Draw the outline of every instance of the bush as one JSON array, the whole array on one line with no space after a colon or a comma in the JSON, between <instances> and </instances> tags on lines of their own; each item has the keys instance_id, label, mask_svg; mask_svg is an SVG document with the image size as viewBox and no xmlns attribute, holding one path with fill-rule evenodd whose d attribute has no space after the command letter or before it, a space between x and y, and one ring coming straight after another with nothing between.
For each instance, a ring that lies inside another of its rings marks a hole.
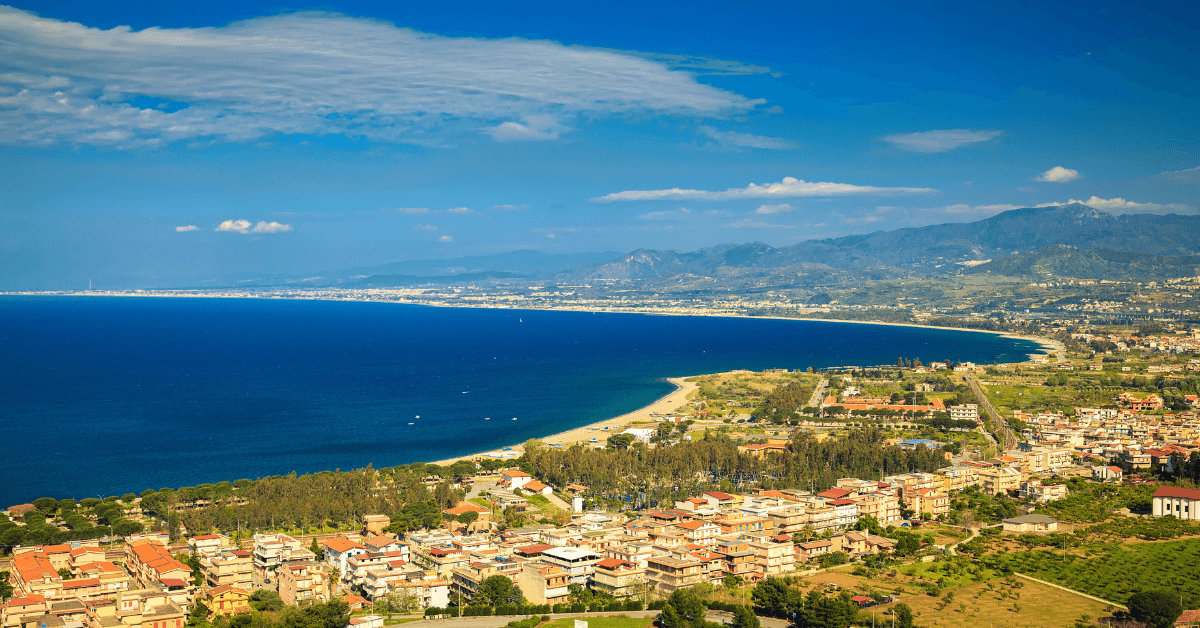
<instances>
[{"instance_id":1,"label":"bush","mask_svg":"<svg viewBox=\"0 0 1200 628\"><path fill-rule=\"evenodd\" d=\"M466 617L493 616L493 608L489 606L467 606L462 611L462 616Z\"/></svg>"},{"instance_id":2,"label":"bush","mask_svg":"<svg viewBox=\"0 0 1200 628\"><path fill-rule=\"evenodd\" d=\"M570 606L570 613L582 613L587 612L587 608L586 604L582 603L575 603Z\"/></svg>"},{"instance_id":3,"label":"bush","mask_svg":"<svg viewBox=\"0 0 1200 628\"><path fill-rule=\"evenodd\" d=\"M450 614L449 609L432 607L430 607L425 610L425 616L427 617Z\"/></svg>"},{"instance_id":4,"label":"bush","mask_svg":"<svg viewBox=\"0 0 1200 628\"><path fill-rule=\"evenodd\" d=\"M650 602L647 606L647 610L653 610L660 611L666 606L667 600L657 600Z\"/></svg>"},{"instance_id":5,"label":"bush","mask_svg":"<svg viewBox=\"0 0 1200 628\"><path fill-rule=\"evenodd\" d=\"M495 615L499 616L502 615L510 615L525 614L518 612L518 607L514 605L500 605L495 608Z\"/></svg>"},{"instance_id":6,"label":"bush","mask_svg":"<svg viewBox=\"0 0 1200 628\"><path fill-rule=\"evenodd\" d=\"M624 601L624 611L639 611L643 610L643 605L641 601L632 599Z\"/></svg>"},{"instance_id":7,"label":"bush","mask_svg":"<svg viewBox=\"0 0 1200 628\"><path fill-rule=\"evenodd\" d=\"M560 603L558 604L554 604L552 608L552 612L556 614L561 614L565 613L570 612L570 607L565 604Z\"/></svg>"}]
</instances>

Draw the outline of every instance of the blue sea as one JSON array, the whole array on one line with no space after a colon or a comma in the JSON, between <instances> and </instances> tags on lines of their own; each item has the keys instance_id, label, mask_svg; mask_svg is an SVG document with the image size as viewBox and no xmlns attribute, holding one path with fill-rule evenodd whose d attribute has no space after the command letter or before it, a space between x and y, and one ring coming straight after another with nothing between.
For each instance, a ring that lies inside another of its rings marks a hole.
<instances>
[{"instance_id":1,"label":"blue sea","mask_svg":"<svg viewBox=\"0 0 1200 628\"><path fill-rule=\"evenodd\" d=\"M632 411L672 390L662 378L732 370L894 364L897 357L985 362L1019 360L1037 348L1031 342L961 331L807 321L430 307L381 303L245 299L98 297L0 297L0 508L43 496L80 498L280 474L430 461L510 445Z\"/></svg>"}]
</instances>

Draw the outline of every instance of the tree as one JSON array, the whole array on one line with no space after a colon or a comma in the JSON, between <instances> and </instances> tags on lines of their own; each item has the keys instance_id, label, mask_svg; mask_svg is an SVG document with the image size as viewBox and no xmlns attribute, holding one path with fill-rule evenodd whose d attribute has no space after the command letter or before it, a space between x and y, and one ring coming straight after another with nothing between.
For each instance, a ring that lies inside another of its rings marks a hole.
<instances>
[{"instance_id":1,"label":"tree","mask_svg":"<svg viewBox=\"0 0 1200 628\"><path fill-rule=\"evenodd\" d=\"M760 628L760 622L758 618L749 607L738 605L733 612L733 628Z\"/></svg>"},{"instance_id":2,"label":"tree","mask_svg":"<svg viewBox=\"0 0 1200 628\"><path fill-rule=\"evenodd\" d=\"M896 628L913 628L913 612L907 604L903 603L898 603L892 607L892 611L895 618Z\"/></svg>"},{"instance_id":3,"label":"tree","mask_svg":"<svg viewBox=\"0 0 1200 628\"><path fill-rule=\"evenodd\" d=\"M48 497L45 497L34 500L33 505L39 510L48 515L54 513L57 509L58 500Z\"/></svg>"},{"instance_id":4,"label":"tree","mask_svg":"<svg viewBox=\"0 0 1200 628\"><path fill-rule=\"evenodd\" d=\"M523 602L524 597L519 587L513 584L508 577L501 575L495 575L489 577L482 582L471 601L475 605L498 606L508 604L518 605Z\"/></svg>"},{"instance_id":5,"label":"tree","mask_svg":"<svg viewBox=\"0 0 1200 628\"><path fill-rule=\"evenodd\" d=\"M671 433L675 427L671 423L664 421L657 426L657 436L664 439L668 437Z\"/></svg>"},{"instance_id":6,"label":"tree","mask_svg":"<svg viewBox=\"0 0 1200 628\"><path fill-rule=\"evenodd\" d=\"M680 628L705 628L705 616L706 610L700 599L689 589L678 589L669 596L664 612L667 607L673 608L678 614L681 620Z\"/></svg>"},{"instance_id":7,"label":"tree","mask_svg":"<svg viewBox=\"0 0 1200 628\"><path fill-rule=\"evenodd\" d=\"M468 511L458 515L456 519L458 522L469 526L479 518L479 513L475 511Z\"/></svg>"},{"instance_id":8,"label":"tree","mask_svg":"<svg viewBox=\"0 0 1200 628\"><path fill-rule=\"evenodd\" d=\"M610 449L622 450L627 449L634 442L635 438L632 434L614 434L607 439L606 447Z\"/></svg>"},{"instance_id":9,"label":"tree","mask_svg":"<svg viewBox=\"0 0 1200 628\"><path fill-rule=\"evenodd\" d=\"M250 594L248 601L251 607L258 611L279 611L283 609L284 604L278 593L265 589L259 589Z\"/></svg>"},{"instance_id":10,"label":"tree","mask_svg":"<svg viewBox=\"0 0 1200 628\"><path fill-rule=\"evenodd\" d=\"M1174 593L1163 590L1146 590L1134 594L1129 598L1127 605L1131 616L1138 621L1145 623L1149 628L1171 628L1176 620L1182 615L1183 609L1179 599Z\"/></svg>"},{"instance_id":11,"label":"tree","mask_svg":"<svg viewBox=\"0 0 1200 628\"><path fill-rule=\"evenodd\" d=\"M69 580L73 578L71 571L65 568L60 568L56 571L62 580Z\"/></svg>"},{"instance_id":12,"label":"tree","mask_svg":"<svg viewBox=\"0 0 1200 628\"><path fill-rule=\"evenodd\" d=\"M324 560L324 550L319 546L315 537L314 537L310 546L310 551L316 556L316 560L320 562Z\"/></svg>"},{"instance_id":13,"label":"tree","mask_svg":"<svg viewBox=\"0 0 1200 628\"><path fill-rule=\"evenodd\" d=\"M681 615L675 608L668 604L662 610L658 617L661 628L687 628L687 625Z\"/></svg>"},{"instance_id":14,"label":"tree","mask_svg":"<svg viewBox=\"0 0 1200 628\"><path fill-rule=\"evenodd\" d=\"M0 571L0 603L10 598L14 592L14 588L9 579L10 576L9 571Z\"/></svg>"}]
</instances>

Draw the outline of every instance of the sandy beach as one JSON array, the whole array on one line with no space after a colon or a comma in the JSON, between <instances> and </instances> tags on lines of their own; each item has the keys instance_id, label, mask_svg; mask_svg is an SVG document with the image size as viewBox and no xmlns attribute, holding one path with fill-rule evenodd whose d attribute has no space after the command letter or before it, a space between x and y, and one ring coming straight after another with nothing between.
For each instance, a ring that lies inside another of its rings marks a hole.
<instances>
[{"instance_id":1,"label":"sandy beach","mask_svg":"<svg viewBox=\"0 0 1200 628\"><path fill-rule=\"evenodd\" d=\"M565 447L581 442L589 442L594 438L601 444L605 443L609 435L619 433L632 423L653 420L652 415L668 414L685 405L687 398L697 387L696 383L688 382L682 377L667 379L678 388L652 403L629 413L562 432L541 438L546 444L558 443ZM481 456L483 452L436 461L432 464L445 465L460 460L470 460ZM524 442L510 446L514 452L524 452Z\"/></svg>"}]
</instances>

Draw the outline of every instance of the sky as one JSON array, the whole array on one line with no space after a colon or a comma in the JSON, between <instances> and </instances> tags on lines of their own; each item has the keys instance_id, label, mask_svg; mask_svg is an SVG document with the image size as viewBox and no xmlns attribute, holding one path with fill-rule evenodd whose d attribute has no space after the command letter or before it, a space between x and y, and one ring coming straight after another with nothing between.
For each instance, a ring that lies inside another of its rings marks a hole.
<instances>
[{"instance_id":1,"label":"sky","mask_svg":"<svg viewBox=\"0 0 1200 628\"><path fill-rule=\"evenodd\" d=\"M980 3L654 3L418 3L353 1L311 4L216 0L196 4L57 0L0 6L0 289L17 290L118 286L260 274L302 274L411 259L438 259L530 249L553 253L695 248L758 241L773 245L911 226L977 220L1013 208L1079 201L1113 213L1198 213L1200 202L1200 4L1180 2Z\"/></svg>"}]
</instances>

